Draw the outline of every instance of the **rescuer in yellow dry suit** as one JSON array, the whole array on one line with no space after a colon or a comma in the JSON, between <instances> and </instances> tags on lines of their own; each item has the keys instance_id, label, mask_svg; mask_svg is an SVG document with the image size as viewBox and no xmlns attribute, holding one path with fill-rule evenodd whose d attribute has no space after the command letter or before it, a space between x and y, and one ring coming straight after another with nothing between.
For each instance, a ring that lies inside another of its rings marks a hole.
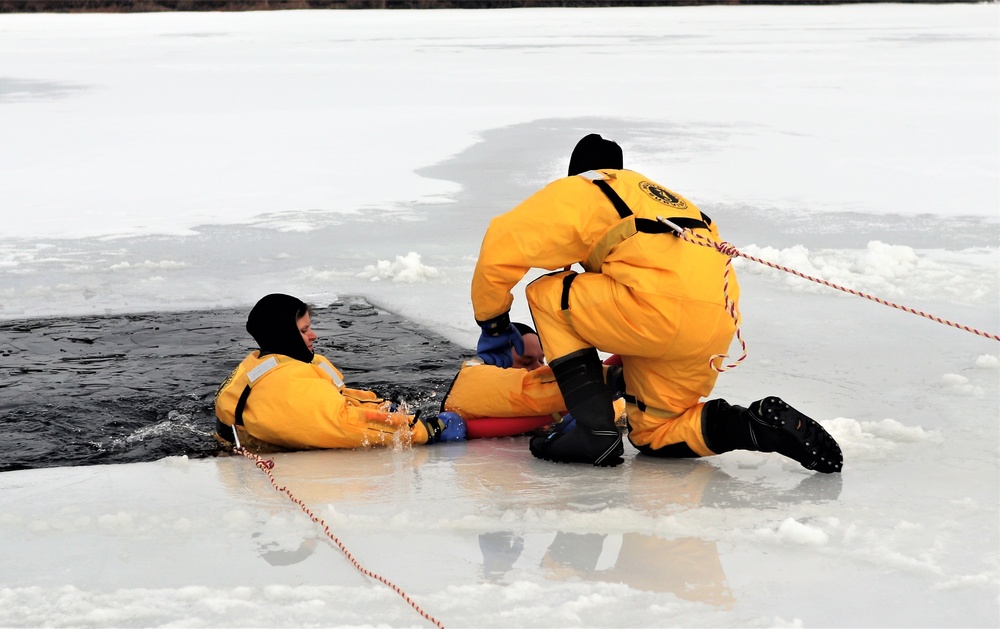
<instances>
[{"instance_id":1,"label":"rescuer in yellow dry suit","mask_svg":"<svg viewBox=\"0 0 1000 629\"><path fill-rule=\"evenodd\" d=\"M556 271L530 282L525 293L548 360L569 411L577 421L574 429L531 438L532 455L547 460L613 466L622 461L623 445L615 425L611 391L604 385L598 350L622 356L630 441L643 454L668 457L708 456L736 449L782 453L808 468L827 473L839 472L843 457L834 439L817 423L776 397L767 397L744 408L730 405L724 400L699 401L710 394L718 377L709 362L718 366L732 341L736 325L726 305L726 296L738 303L739 288L733 272L724 290L725 256L713 249L684 241L657 218L664 217L717 243L720 239L716 225L687 199L635 172L623 169L622 151L617 144L592 133L579 141L571 157L568 175L547 185L512 210L492 220L485 235L473 278L471 294L475 317L482 330L478 355L488 362L505 347L518 346L519 334L509 326L512 287L533 267ZM568 270L573 263L581 263L584 274Z\"/></svg>"},{"instance_id":2,"label":"rescuer in yellow dry suit","mask_svg":"<svg viewBox=\"0 0 1000 629\"><path fill-rule=\"evenodd\" d=\"M217 436L226 442L261 451L294 450L317 448L351 448L392 445L398 442L423 444L461 439L465 436L464 422L451 416L423 420L391 409L391 404L370 391L346 388L342 374L326 358L311 351L316 337L311 328L311 314L305 303L290 295L270 294L261 299L250 312L246 327L261 348L249 354L222 384L216 394Z\"/></svg>"}]
</instances>

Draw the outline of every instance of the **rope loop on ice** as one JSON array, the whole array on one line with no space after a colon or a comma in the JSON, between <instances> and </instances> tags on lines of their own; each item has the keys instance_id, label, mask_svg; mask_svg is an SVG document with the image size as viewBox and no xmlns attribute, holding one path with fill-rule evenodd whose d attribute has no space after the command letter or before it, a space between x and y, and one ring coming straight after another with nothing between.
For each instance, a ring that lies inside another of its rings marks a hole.
<instances>
[{"instance_id":1,"label":"rope loop on ice","mask_svg":"<svg viewBox=\"0 0 1000 629\"><path fill-rule=\"evenodd\" d=\"M426 612L407 594L398 586L380 575L369 570L362 565L333 533L327 523L313 512L303 501L298 498L285 486L280 487L271 470L275 467L273 459L266 459L241 447L237 446L233 450L250 460L257 467L266 474L274 489L287 495L290 500L297 505L313 522L322 526L324 532L342 552L357 570L366 576L384 584L405 600L417 613L440 629L444 629L444 625L438 620Z\"/></svg>"},{"instance_id":2,"label":"rope loop on ice","mask_svg":"<svg viewBox=\"0 0 1000 629\"><path fill-rule=\"evenodd\" d=\"M715 249L728 257L726 271L728 280L729 264L732 258L741 257L822 285L873 301L880 304L918 315L936 322L972 333L991 340L1000 341L1000 334L985 332L978 329L935 316L919 310L891 302L881 298L836 284L760 258L743 253L730 243L726 242L715 242L699 234L694 233L687 229L678 226L668 220L658 217L659 221L667 225L676 232L679 237L690 243ZM727 307L730 300L726 295ZM739 327L736 333L739 337Z\"/></svg>"}]
</instances>

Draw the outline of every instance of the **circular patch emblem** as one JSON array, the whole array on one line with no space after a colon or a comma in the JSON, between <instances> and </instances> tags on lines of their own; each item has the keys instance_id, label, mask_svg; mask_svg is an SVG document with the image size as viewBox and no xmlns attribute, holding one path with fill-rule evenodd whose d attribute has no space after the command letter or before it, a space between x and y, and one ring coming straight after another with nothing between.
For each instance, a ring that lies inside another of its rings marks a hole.
<instances>
[{"instance_id":1,"label":"circular patch emblem","mask_svg":"<svg viewBox=\"0 0 1000 629\"><path fill-rule=\"evenodd\" d=\"M646 181L642 181L639 185L640 189L657 202L678 209L685 209L688 207L685 202L668 190L650 182Z\"/></svg>"}]
</instances>

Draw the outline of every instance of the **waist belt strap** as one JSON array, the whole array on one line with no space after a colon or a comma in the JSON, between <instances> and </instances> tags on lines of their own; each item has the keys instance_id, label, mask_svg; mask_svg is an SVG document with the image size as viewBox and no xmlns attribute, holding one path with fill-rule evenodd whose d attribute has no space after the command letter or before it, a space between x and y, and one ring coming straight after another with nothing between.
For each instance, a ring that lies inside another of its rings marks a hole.
<instances>
[{"instance_id":1,"label":"waist belt strap","mask_svg":"<svg viewBox=\"0 0 1000 629\"><path fill-rule=\"evenodd\" d=\"M682 415L680 413L649 406L634 396L627 394L623 396L627 404L635 405L641 412L648 413L652 415L668 418L674 418Z\"/></svg>"}]
</instances>

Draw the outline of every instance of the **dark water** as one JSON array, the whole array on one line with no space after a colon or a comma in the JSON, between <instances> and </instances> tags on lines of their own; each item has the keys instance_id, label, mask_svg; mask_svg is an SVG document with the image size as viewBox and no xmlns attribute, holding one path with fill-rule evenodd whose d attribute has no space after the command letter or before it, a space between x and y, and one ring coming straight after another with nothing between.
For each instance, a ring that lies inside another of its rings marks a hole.
<instances>
[{"instance_id":1,"label":"dark water","mask_svg":"<svg viewBox=\"0 0 1000 629\"><path fill-rule=\"evenodd\" d=\"M0 471L48 467L151 461L176 454L198 458L216 455L219 449L211 434L214 424L214 394L218 385L245 355L256 347L244 328L247 309L23 320L0 322ZM426 413L434 413L468 351L394 314L379 310L358 298L350 298L316 311L312 321L319 336L316 349L343 371L348 387L373 390L386 399L403 400Z\"/></svg>"}]
</instances>

